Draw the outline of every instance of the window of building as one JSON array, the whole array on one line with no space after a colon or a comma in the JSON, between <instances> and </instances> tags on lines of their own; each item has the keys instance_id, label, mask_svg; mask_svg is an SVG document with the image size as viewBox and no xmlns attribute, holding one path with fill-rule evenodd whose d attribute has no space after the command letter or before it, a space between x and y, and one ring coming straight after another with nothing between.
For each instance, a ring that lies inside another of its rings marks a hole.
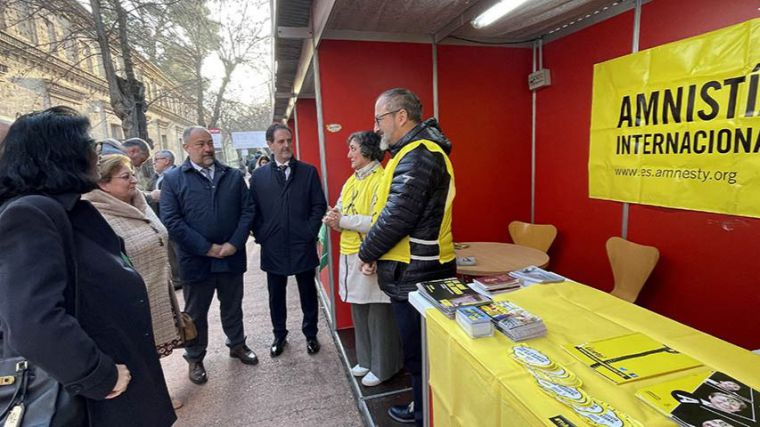
<instances>
[{"instance_id":1,"label":"window of building","mask_svg":"<svg viewBox=\"0 0 760 427\"><path fill-rule=\"evenodd\" d=\"M94 64L92 52L91 48L86 43L82 43L82 50L85 60L85 66L87 71L91 73L95 72L94 71Z\"/></svg>"},{"instance_id":2,"label":"window of building","mask_svg":"<svg viewBox=\"0 0 760 427\"><path fill-rule=\"evenodd\" d=\"M56 29L53 23L49 20L45 19L44 21L46 28L47 32L48 44L48 52L54 52L57 47L57 38Z\"/></svg>"},{"instance_id":3,"label":"window of building","mask_svg":"<svg viewBox=\"0 0 760 427\"><path fill-rule=\"evenodd\" d=\"M163 134L161 136L161 147L165 149L168 148L168 142L167 135Z\"/></svg>"},{"instance_id":4,"label":"window of building","mask_svg":"<svg viewBox=\"0 0 760 427\"><path fill-rule=\"evenodd\" d=\"M66 58L70 63L75 64L79 63L79 50L77 46L77 42L71 38L70 34L64 41L64 47Z\"/></svg>"},{"instance_id":5,"label":"window of building","mask_svg":"<svg viewBox=\"0 0 760 427\"><path fill-rule=\"evenodd\" d=\"M17 28L19 35L25 38L33 44L36 45L38 41L34 19L29 5L24 2L18 2L19 12L19 21Z\"/></svg>"},{"instance_id":6,"label":"window of building","mask_svg":"<svg viewBox=\"0 0 760 427\"><path fill-rule=\"evenodd\" d=\"M121 126L117 124L110 124L110 135L112 138L121 139L123 138L123 131Z\"/></svg>"}]
</instances>

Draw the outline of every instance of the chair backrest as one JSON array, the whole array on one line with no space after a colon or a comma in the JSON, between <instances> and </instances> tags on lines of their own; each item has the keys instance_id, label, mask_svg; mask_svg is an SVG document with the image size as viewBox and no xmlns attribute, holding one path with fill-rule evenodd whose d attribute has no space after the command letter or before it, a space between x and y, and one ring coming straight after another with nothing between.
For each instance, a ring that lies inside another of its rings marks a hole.
<instances>
[{"instance_id":1,"label":"chair backrest","mask_svg":"<svg viewBox=\"0 0 760 427\"><path fill-rule=\"evenodd\" d=\"M659 251L656 247L642 245L617 237L612 237L606 241L606 248L614 278L614 287L610 294L633 303L637 298L646 281L657 264L659 257Z\"/></svg>"},{"instance_id":2,"label":"chair backrest","mask_svg":"<svg viewBox=\"0 0 760 427\"><path fill-rule=\"evenodd\" d=\"M514 243L519 245L531 247L539 250L546 253L551 246L557 235L557 228L549 224L532 224L520 221L512 221L508 227L510 235Z\"/></svg>"}]
</instances>

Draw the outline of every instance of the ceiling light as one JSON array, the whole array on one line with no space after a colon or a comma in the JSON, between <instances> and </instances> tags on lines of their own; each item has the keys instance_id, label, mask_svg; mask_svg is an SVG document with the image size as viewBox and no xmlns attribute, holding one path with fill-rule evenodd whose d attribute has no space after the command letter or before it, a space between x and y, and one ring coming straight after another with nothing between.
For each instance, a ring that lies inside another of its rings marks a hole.
<instances>
[{"instance_id":1,"label":"ceiling light","mask_svg":"<svg viewBox=\"0 0 760 427\"><path fill-rule=\"evenodd\" d=\"M473 20L472 24L474 28L479 29L487 26L498 20L528 0L501 0Z\"/></svg>"}]
</instances>

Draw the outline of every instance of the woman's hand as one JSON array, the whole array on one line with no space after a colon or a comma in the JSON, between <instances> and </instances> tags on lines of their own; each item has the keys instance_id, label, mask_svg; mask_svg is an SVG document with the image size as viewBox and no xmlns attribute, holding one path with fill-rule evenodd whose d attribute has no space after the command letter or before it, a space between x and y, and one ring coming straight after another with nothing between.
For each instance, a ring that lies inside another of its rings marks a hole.
<instances>
[{"instance_id":1,"label":"woman's hand","mask_svg":"<svg viewBox=\"0 0 760 427\"><path fill-rule=\"evenodd\" d=\"M116 364L117 370L117 381L112 392L107 395L105 399L112 399L117 397L126 391L128 385L131 380L131 375L129 370L126 365L120 364Z\"/></svg>"},{"instance_id":2,"label":"woman's hand","mask_svg":"<svg viewBox=\"0 0 760 427\"><path fill-rule=\"evenodd\" d=\"M367 263L363 262L362 263L360 267L360 270L363 274L368 276L371 275L375 274L377 267L376 262Z\"/></svg>"}]
</instances>

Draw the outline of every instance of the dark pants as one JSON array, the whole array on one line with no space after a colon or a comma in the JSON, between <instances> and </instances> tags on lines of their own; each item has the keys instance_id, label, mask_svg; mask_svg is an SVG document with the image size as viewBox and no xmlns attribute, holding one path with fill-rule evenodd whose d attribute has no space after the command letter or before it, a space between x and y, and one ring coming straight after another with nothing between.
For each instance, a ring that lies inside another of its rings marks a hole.
<instances>
[{"instance_id":1,"label":"dark pants","mask_svg":"<svg viewBox=\"0 0 760 427\"><path fill-rule=\"evenodd\" d=\"M215 291L220 302L221 321L224 332L227 337L226 345L231 348L245 343L242 308L243 290L243 273L211 273L207 279L200 281L183 281L183 290L185 302L185 311L192 317L198 332L198 337L195 345L186 348L184 358L190 362L202 361L205 356L208 343L208 313Z\"/></svg>"},{"instance_id":2,"label":"dark pants","mask_svg":"<svg viewBox=\"0 0 760 427\"><path fill-rule=\"evenodd\" d=\"M172 284L175 288L179 288L181 284L180 276L179 271L179 261L177 251L177 245L173 240L169 240L168 250L169 254L169 261L171 273L171 278Z\"/></svg>"},{"instance_id":3,"label":"dark pants","mask_svg":"<svg viewBox=\"0 0 760 427\"><path fill-rule=\"evenodd\" d=\"M407 301L391 300L392 306L401 339L404 358L404 368L411 375L412 379L414 406L414 414L417 425L421 426L423 421L423 410L422 387L427 385L422 384L422 355L421 332L421 320L419 312Z\"/></svg>"},{"instance_id":4,"label":"dark pants","mask_svg":"<svg viewBox=\"0 0 760 427\"><path fill-rule=\"evenodd\" d=\"M315 338L318 331L318 307L317 292L315 280L315 269L310 269L295 275L298 286L301 308L303 313L302 332L308 338ZM268 285L270 314L275 338L285 338L288 333L286 326L287 313L286 294L287 276L271 273L267 273L267 281Z\"/></svg>"}]
</instances>

